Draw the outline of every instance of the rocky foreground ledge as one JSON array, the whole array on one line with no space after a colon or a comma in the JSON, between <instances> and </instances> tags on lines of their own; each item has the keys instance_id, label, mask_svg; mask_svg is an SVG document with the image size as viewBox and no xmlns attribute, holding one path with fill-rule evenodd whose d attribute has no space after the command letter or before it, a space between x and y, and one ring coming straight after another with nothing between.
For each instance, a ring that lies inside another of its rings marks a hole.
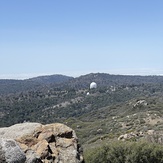
<instances>
[{"instance_id":1,"label":"rocky foreground ledge","mask_svg":"<svg viewBox=\"0 0 163 163\"><path fill-rule=\"evenodd\" d=\"M78 140L74 130L65 125L58 123L43 125L39 123L23 123L21 124L17 124L10 127L0 128L0 163L84 163L82 154L82 150L79 144L78 145Z\"/></svg>"}]
</instances>

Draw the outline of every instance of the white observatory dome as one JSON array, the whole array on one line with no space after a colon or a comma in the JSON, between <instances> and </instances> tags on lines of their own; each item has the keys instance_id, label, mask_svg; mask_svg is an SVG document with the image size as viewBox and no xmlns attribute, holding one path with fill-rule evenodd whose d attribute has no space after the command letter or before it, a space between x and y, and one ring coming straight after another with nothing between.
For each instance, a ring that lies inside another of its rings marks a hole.
<instances>
[{"instance_id":1,"label":"white observatory dome","mask_svg":"<svg viewBox=\"0 0 163 163\"><path fill-rule=\"evenodd\" d=\"M90 89L97 88L97 84L94 82L93 81L90 85Z\"/></svg>"}]
</instances>

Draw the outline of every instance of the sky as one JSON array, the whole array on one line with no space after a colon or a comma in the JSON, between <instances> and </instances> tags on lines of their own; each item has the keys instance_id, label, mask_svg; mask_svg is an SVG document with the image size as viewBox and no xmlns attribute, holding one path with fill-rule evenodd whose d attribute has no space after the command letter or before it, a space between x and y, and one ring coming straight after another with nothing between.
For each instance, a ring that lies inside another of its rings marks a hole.
<instances>
[{"instance_id":1,"label":"sky","mask_svg":"<svg viewBox=\"0 0 163 163\"><path fill-rule=\"evenodd\" d=\"M42 75L62 74L72 76L78 76L89 73L96 72L115 74L146 75L163 75L163 0L77 0L0 0L0 79L22 79Z\"/></svg>"}]
</instances>

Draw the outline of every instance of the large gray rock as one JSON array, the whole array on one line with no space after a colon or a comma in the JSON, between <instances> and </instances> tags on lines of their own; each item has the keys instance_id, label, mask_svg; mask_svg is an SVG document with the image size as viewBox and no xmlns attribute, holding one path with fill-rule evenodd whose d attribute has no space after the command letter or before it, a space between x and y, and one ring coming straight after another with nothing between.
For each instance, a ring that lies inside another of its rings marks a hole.
<instances>
[{"instance_id":1,"label":"large gray rock","mask_svg":"<svg viewBox=\"0 0 163 163\"><path fill-rule=\"evenodd\" d=\"M19 137L23 137L21 136L26 135L33 133L37 128L43 126L39 123L23 123L19 124L16 124L12 126L8 127L0 128L0 138L11 139L15 139Z\"/></svg>"},{"instance_id":2,"label":"large gray rock","mask_svg":"<svg viewBox=\"0 0 163 163\"><path fill-rule=\"evenodd\" d=\"M0 139L0 162L3 163L24 163L26 159L26 157L24 153L20 148L16 142L15 140L9 139Z\"/></svg>"},{"instance_id":3,"label":"large gray rock","mask_svg":"<svg viewBox=\"0 0 163 163\"><path fill-rule=\"evenodd\" d=\"M21 124L17 124L7 128L0 128L0 138L6 138L15 139L26 156L26 160L25 162L22 158L23 163L83 163L84 161L83 159L81 150L79 150L80 146L78 143L78 139L76 135L74 130L63 124L57 123L52 124L44 125L37 123L23 123ZM5 153L4 155L4 150L0 150L0 162L6 158ZM18 162L11 162L14 163L20 163Z\"/></svg>"}]
</instances>

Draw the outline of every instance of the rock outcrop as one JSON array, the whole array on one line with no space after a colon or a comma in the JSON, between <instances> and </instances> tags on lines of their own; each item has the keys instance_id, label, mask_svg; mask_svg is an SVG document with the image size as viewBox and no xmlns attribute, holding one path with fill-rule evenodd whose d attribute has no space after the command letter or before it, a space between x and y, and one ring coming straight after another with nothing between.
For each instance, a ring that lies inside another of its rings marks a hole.
<instances>
[{"instance_id":1,"label":"rock outcrop","mask_svg":"<svg viewBox=\"0 0 163 163\"><path fill-rule=\"evenodd\" d=\"M122 141L134 139L133 140L139 139L139 138L144 136L144 133L142 132L135 132L137 133L132 132L131 133L127 133L123 135L120 135L118 138L118 140L122 140Z\"/></svg>"},{"instance_id":2,"label":"rock outcrop","mask_svg":"<svg viewBox=\"0 0 163 163\"><path fill-rule=\"evenodd\" d=\"M11 139L0 139L0 161L1 163L5 162L10 163L24 163L26 159L26 157L24 153L17 144L16 141L15 141Z\"/></svg>"},{"instance_id":3,"label":"rock outcrop","mask_svg":"<svg viewBox=\"0 0 163 163\"><path fill-rule=\"evenodd\" d=\"M82 151L80 145L78 144L78 140L74 130L73 130L65 125L58 123L43 125L39 123L23 123L21 124L17 124L7 128L0 128L0 162L15 163L83 163ZM14 152L19 152L19 160L15 161L7 161L7 150L4 150L4 142L13 142L14 146L10 145L8 147L8 151L12 149L12 151L11 155L15 156Z\"/></svg>"}]
</instances>

